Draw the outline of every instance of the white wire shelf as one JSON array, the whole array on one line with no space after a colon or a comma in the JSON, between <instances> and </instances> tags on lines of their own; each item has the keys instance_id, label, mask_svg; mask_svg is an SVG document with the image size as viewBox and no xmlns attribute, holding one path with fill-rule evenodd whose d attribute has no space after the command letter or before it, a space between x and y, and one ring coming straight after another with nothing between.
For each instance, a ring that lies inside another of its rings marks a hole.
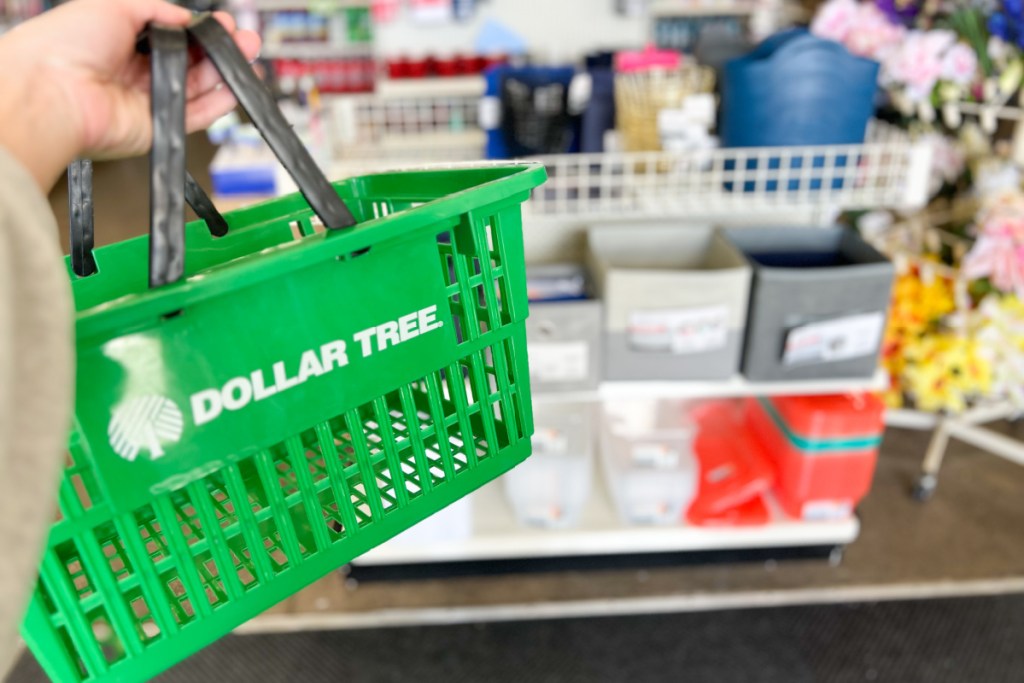
<instances>
[{"instance_id":1,"label":"white wire shelf","mask_svg":"<svg viewBox=\"0 0 1024 683\"><path fill-rule=\"evenodd\" d=\"M930 143L913 141L905 131L877 122L872 125L866 143L858 145L721 149L685 152L648 152L548 155L522 160L544 163L550 177L524 206L524 216L558 222L682 217L690 219L722 220L730 216L752 217L809 214L827 222L843 210L887 208L911 212L926 205L932 152ZM469 161L480 157L481 146L423 149L422 136L451 125L451 107L457 107L467 130L477 125L475 98L448 98L447 104L413 99L389 109L370 95L345 105L347 113L335 113L343 133L335 138L343 141L333 170L338 177L420 166L425 162ZM382 139L394 140L390 153L383 154Z\"/></svg>"},{"instance_id":2,"label":"white wire shelf","mask_svg":"<svg viewBox=\"0 0 1024 683\"><path fill-rule=\"evenodd\" d=\"M434 539L427 543L385 543L354 561L358 566L533 558L718 550L846 545L853 542L859 534L860 522L856 517L835 521L803 521L790 519L783 514L773 500L768 500L773 519L766 525L741 527L651 526L628 526L619 519L601 478L600 467L596 467L593 492L577 528L565 530L547 530L521 526L504 495L503 484L500 480L484 487L472 495L472 533L468 538L444 541Z\"/></svg>"},{"instance_id":3,"label":"white wire shelf","mask_svg":"<svg viewBox=\"0 0 1024 683\"><path fill-rule=\"evenodd\" d=\"M903 132L883 124L874 124L865 145L753 148L730 148L684 153L654 152L560 155L538 157L548 169L549 181L534 192L525 209L533 216L558 218L577 217L585 218L620 217L744 214L822 208L834 211L875 208L916 209L927 203L931 148L927 143L915 143Z\"/></svg>"},{"instance_id":4,"label":"white wire shelf","mask_svg":"<svg viewBox=\"0 0 1024 683\"><path fill-rule=\"evenodd\" d=\"M485 134L478 125L479 97L463 95L422 97L382 97L375 94L338 96L327 99L336 162L352 164L350 168L340 170L346 174L387 169L418 162L463 161L478 159L484 154Z\"/></svg>"}]
</instances>

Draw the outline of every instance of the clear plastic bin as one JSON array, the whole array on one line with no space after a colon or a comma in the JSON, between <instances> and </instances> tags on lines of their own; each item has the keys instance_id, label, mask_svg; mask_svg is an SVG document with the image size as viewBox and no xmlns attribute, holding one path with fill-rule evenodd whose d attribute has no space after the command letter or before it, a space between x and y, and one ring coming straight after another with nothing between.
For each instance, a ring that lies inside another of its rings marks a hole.
<instances>
[{"instance_id":1,"label":"clear plastic bin","mask_svg":"<svg viewBox=\"0 0 1024 683\"><path fill-rule=\"evenodd\" d=\"M535 409L535 431L532 438L533 455L503 477L507 497L518 519L523 525L555 529L571 528L577 525L592 488L593 430L593 407L589 404L565 404L539 403Z\"/></svg>"},{"instance_id":2,"label":"clear plastic bin","mask_svg":"<svg viewBox=\"0 0 1024 683\"><path fill-rule=\"evenodd\" d=\"M602 461L606 480L621 518L628 524L674 525L683 523L683 516L696 494L700 469L692 448L696 429L689 416L690 405L682 401L636 401L606 404L602 422Z\"/></svg>"}]
</instances>

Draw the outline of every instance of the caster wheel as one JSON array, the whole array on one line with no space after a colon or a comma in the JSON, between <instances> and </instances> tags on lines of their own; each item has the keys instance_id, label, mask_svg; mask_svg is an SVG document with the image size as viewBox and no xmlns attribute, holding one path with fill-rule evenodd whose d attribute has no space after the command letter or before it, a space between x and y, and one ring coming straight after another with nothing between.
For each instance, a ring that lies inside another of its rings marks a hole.
<instances>
[{"instance_id":1,"label":"caster wheel","mask_svg":"<svg viewBox=\"0 0 1024 683\"><path fill-rule=\"evenodd\" d=\"M936 478L932 475L922 475L916 483L912 492L913 498L919 502L925 502L931 499L935 492L937 484Z\"/></svg>"}]
</instances>

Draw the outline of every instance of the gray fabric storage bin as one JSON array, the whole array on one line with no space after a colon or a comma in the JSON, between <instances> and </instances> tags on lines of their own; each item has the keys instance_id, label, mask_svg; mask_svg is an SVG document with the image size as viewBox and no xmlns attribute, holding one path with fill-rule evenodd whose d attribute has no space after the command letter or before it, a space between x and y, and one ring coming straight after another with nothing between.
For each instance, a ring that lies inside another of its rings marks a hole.
<instances>
[{"instance_id":1,"label":"gray fabric storage bin","mask_svg":"<svg viewBox=\"0 0 1024 683\"><path fill-rule=\"evenodd\" d=\"M832 378L869 378L875 373L889 307L894 268L886 258L849 229L833 228L782 228L728 229L723 233L750 260L754 275L743 360L743 373L752 381L806 380Z\"/></svg>"},{"instance_id":2,"label":"gray fabric storage bin","mask_svg":"<svg viewBox=\"0 0 1024 683\"><path fill-rule=\"evenodd\" d=\"M590 391L597 388L600 381L600 366L602 355L602 306L600 301L592 300L577 301L531 302L526 327L531 382L534 392Z\"/></svg>"},{"instance_id":3,"label":"gray fabric storage bin","mask_svg":"<svg viewBox=\"0 0 1024 683\"><path fill-rule=\"evenodd\" d=\"M751 271L744 257L714 229L695 227L678 228L630 226L592 229L588 236L588 265L596 288L605 304L605 380L706 380L730 378L738 370L746 317Z\"/></svg>"}]
</instances>

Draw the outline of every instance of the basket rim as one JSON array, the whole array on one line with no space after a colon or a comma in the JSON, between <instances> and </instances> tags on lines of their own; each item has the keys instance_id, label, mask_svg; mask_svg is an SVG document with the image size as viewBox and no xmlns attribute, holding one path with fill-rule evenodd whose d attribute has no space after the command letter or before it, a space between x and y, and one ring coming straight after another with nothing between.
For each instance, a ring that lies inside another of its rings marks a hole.
<instances>
[{"instance_id":1,"label":"basket rim","mask_svg":"<svg viewBox=\"0 0 1024 683\"><path fill-rule=\"evenodd\" d=\"M347 230L322 232L255 252L188 276L179 282L156 289L122 296L76 311L76 330L79 338L115 333L212 297L221 295L377 245L414 236L444 220L517 198L525 202L530 191L544 182L547 176L544 166L537 162L505 162L486 164L453 164L358 175L332 183L335 188L349 188L357 197L366 182L384 182L415 174L422 183L426 174L439 179L489 172L486 180L393 214L364 221ZM298 192L225 213L230 222L242 224L245 230L254 230L266 225L312 215L310 207ZM194 221L185 226L189 237L208 234L202 221ZM104 250L133 241L148 243L148 234L95 249L101 261ZM86 280L77 278L70 272L70 259L65 257L73 292L77 283Z\"/></svg>"}]
</instances>

